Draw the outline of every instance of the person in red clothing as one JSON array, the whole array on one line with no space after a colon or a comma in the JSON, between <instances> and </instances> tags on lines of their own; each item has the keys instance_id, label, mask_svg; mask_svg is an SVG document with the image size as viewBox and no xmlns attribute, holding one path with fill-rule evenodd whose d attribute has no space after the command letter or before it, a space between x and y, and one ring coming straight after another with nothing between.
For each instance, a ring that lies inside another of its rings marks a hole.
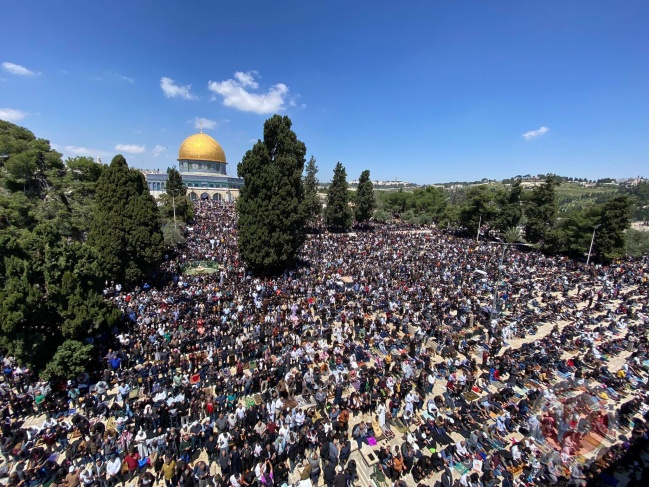
<instances>
[{"instance_id":1,"label":"person in red clothing","mask_svg":"<svg viewBox=\"0 0 649 487\"><path fill-rule=\"evenodd\" d=\"M124 458L124 463L126 463L128 467L127 476L127 482L130 482L134 477L139 467L138 461L140 457L138 453L134 451L130 451Z\"/></svg>"}]
</instances>

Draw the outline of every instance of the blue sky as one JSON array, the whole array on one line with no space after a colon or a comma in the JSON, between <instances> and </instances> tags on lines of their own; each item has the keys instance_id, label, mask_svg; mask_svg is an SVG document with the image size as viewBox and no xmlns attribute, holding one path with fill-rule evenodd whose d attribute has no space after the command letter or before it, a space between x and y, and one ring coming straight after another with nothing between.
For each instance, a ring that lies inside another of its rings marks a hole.
<instances>
[{"instance_id":1,"label":"blue sky","mask_svg":"<svg viewBox=\"0 0 649 487\"><path fill-rule=\"evenodd\" d=\"M105 162L121 151L132 166L163 169L174 164L180 142L195 130L197 116L206 119L203 127L223 145L233 176L240 159L262 133L263 121L275 112L290 116L297 134L318 161L321 181L329 181L336 161L344 163L350 180L369 168L373 179L397 179L423 183L505 177L548 172L589 178L649 175L649 2L642 0L607 1L441 0L397 2L284 0L280 1L74 1L57 2L0 0L3 22L0 32L0 118L23 125L67 155L100 155Z\"/></svg>"}]
</instances>

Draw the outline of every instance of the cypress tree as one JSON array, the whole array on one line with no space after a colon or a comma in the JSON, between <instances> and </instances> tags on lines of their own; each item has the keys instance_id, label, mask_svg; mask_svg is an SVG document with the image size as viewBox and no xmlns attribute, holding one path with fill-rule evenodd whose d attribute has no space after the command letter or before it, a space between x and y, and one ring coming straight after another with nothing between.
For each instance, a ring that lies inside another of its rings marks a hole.
<instances>
[{"instance_id":1,"label":"cypress tree","mask_svg":"<svg viewBox=\"0 0 649 487\"><path fill-rule=\"evenodd\" d=\"M163 220L167 220L167 225L171 224L173 229L173 236L171 240L165 239L167 244L178 239L183 240L180 233L174 225L174 215L177 222L185 222L194 217L193 205L187 194L187 187L183 180L181 175L175 167L167 168L167 181L164 195L160 195L158 199L161 204L160 211L163 217ZM168 245L172 247L177 245ZM163 234L165 234L164 227Z\"/></svg>"},{"instance_id":2,"label":"cypress tree","mask_svg":"<svg viewBox=\"0 0 649 487\"><path fill-rule=\"evenodd\" d=\"M256 143L245 155L237 168L238 176L245 180L237 201L238 223L238 242L240 255L249 268L255 273L273 273L280 272L294 263L305 238L304 230L307 214L304 205L304 192L302 176L304 169L306 149L305 144L299 140L291 128L292 124L291 120L285 116L274 115L264 123L264 138Z\"/></svg>"},{"instance_id":3,"label":"cypress tree","mask_svg":"<svg viewBox=\"0 0 649 487\"><path fill-rule=\"evenodd\" d=\"M360 223L367 222L372 216L376 207L376 201L369 170L364 170L361 174L359 179L355 201L355 220Z\"/></svg>"},{"instance_id":4,"label":"cypress tree","mask_svg":"<svg viewBox=\"0 0 649 487\"><path fill-rule=\"evenodd\" d=\"M88 236L88 242L96 249L102 267L112 279L129 284L136 283L156 268L162 258L163 244L158 208L145 183L144 175L137 170L129 169L126 161L122 155L116 155L98 180L93 218Z\"/></svg>"},{"instance_id":5,"label":"cypress tree","mask_svg":"<svg viewBox=\"0 0 649 487\"><path fill-rule=\"evenodd\" d=\"M352 210L349 204L350 200L348 190L348 185L346 171L342 164L338 162L334 169L334 173L332 181L329 188L327 199L327 205L324 216L326 225L332 228L340 230L348 229L352 225L353 219L353 215Z\"/></svg>"},{"instance_id":6,"label":"cypress tree","mask_svg":"<svg viewBox=\"0 0 649 487\"><path fill-rule=\"evenodd\" d=\"M322 205L318 196L318 186L319 182L317 178L317 174L318 170L314 156L312 155L305 168L305 176L303 181L304 191L304 205L307 221L312 221L322 213Z\"/></svg>"},{"instance_id":7,"label":"cypress tree","mask_svg":"<svg viewBox=\"0 0 649 487\"><path fill-rule=\"evenodd\" d=\"M184 183L181 175L178 170L174 167L167 168L167 174L166 193L171 196L173 195L176 199L177 198L185 196L187 191L187 187Z\"/></svg>"}]
</instances>

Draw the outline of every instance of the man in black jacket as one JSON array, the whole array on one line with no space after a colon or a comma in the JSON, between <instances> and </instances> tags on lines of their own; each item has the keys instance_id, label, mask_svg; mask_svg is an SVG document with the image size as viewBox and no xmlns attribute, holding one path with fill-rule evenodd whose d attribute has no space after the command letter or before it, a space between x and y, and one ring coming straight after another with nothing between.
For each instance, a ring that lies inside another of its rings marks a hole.
<instances>
[{"instance_id":1,"label":"man in black jacket","mask_svg":"<svg viewBox=\"0 0 649 487\"><path fill-rule=\"evenodd\" d=\"M332 462L326 459L326 464L324 468L324 473L323 477L326 487L332 487L333 485L336 474L336 469Z\"/></svg>"}]
</instances>

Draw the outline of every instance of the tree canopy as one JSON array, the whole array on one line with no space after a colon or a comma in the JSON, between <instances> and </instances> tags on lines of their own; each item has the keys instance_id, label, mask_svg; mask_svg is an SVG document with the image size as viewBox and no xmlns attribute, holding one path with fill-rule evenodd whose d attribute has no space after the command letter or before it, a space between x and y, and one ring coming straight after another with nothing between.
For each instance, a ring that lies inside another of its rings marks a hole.
<instances>
[{"instance_id":1,"label":"tree canopy","mask_svg":"<svg viewBox=\"0 0 649 487\"><path fill-rule=\"evenodd\" d=\"M364 170L359 177L358 185L355 198L355 217L356 221L361 223L366 222L372 217L376 206L376 200L369 170Z\"/></svg>"},{"instance_id":2,"label":"tree canopy","mask_svg":"<svg viewBox=\"0 0 649 487\"><path fill-rule=\"evenodd\" d=\"M353 222L353 213L349 203L350 203L346 170L342 164L338 162L334 169L332 182L329 187L327 198L327 205L324 215L326 225L333 229L344 230L350 228Z\"/></svg>"},{"instance_id":3,"label":"tree canopy","mask_svg":"<svg viewBox=\"0 0 649 487\"><path fill-rule=\"evenodd\" d=\"M86 242L97 181L104 169L89 158L74 158L62 163L61 155L51 149L49 142L36 138L29 130L0 120L0 327L0 346L22 363L41 371L66 340L80 342L113 326L119 315L116 309L104 299L101 293L106 276L97 262L97 251ZM15 161L30 166L35 172L17 174Z\"/></svg>"},{"instance_id":4,"label":"tree canopy","mask_svg":"<svg viewBox=\"0 0 649 487\"><path fill-rule=\"evenodd\" d=\"M299 251L305 239L305 226L308 214L305 204L305 198L302 177L305 163L306 147L291 128L292 124L290 117L276 115L265 121L263 140L259 140L252 149L247 151L237 169L239 177L245 178L237 200L238 224L238 241L240 255L250 269L257 273L274 273L282 271L295 262Z\"/></svg>"},{"instance_id":5,"label":"tree canopy","mask_svg":"<svg viewBox=\"0 0 649 487\"><path fill-rule=\"evenodd\" d=\"M306 165L305 174L303 181L304 193L304 204L307 221L312 222L322 214L322 205L318 193L318 186L319 182L317 178L318 166L317 168L315 156L312 156Z\"/></svg>"},{"instance_id":6,"label":"tree canopy","mask_svg":"<svg viewBox=\"0 0 649 487\"><path fill-rule=\"evenodd\" d=\"M163 239L158 208L147 187L144 176L141 172L130 168L122 155L116 155L98 180L93 216L87 241L97 252L103 271L117 283L135 284L156 269L162 258L163 248Z\"/></svg>"}]
</instances>

